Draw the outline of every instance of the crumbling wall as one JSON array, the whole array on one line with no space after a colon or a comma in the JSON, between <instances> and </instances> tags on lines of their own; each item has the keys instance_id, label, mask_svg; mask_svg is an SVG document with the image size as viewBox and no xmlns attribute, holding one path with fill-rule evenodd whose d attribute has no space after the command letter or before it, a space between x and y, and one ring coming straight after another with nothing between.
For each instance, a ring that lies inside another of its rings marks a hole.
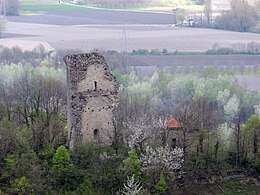
<instances>
[{"instance_id":1,"label":"crumbling wall","mask_svg":"<svg viewBox=\"0 0 260 195\"><path fill-rule=\"evenodd\" d=\"M115 78L109 71L108 66L103 56L97 53L84 53L86 54L71 55L65 56L64 60L67 66L68 97L68 141L72 149L76 142L82 140L86 142L93 141L108 145L112 144L114 138L115 126L114 115L118 102L118 87Z\"/></svg>"}]
</instances>

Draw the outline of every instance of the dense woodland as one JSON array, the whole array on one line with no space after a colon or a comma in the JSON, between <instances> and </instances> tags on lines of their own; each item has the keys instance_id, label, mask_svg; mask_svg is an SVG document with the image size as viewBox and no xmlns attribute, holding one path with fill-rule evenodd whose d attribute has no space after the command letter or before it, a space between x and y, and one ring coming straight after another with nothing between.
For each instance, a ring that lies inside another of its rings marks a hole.
<instances>
[{"instance_id":1,"label":"dense woodland","mask_svg":"<svg viewBox=\"0 0 260 195\"><path fill-rule=\"evenodd\" d=\"M119 65L110 67L120 86L119 91L119 105L117 113L116 135L112 146L104 146L96 144L78 144L73 152L67 148L66 95L66 70L62 60L64 54L71 51L61 51L46 55L40 47L31 52L22 52L17 48L12 49L10 60L1 58L0 89L0 194L167 194L184 192L187 186L204 183L217 183L231 176L242 175L255 181L260 178L260 151L259 147L260 127L260 91L247 91L245 87L239 86L237 81L233 74L229 72L219 73L210 69L203 69L199 75L191 77L189 75L181 77L173 73L161 71L155 72L151 78L141 77ZM177 141L174 146L167 144L170 132L165 122L172 115L180 124L182 128L174 131ZM2 47L1 54L6 50Z\"/></svg>"}]
</instances>

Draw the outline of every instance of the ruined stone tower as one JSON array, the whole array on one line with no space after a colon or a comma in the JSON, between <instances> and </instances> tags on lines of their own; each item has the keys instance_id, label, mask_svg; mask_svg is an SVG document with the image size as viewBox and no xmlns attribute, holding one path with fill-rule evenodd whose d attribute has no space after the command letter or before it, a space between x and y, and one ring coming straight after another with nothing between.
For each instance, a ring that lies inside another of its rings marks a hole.
<instances>
[{"instance_id":1,"label":"ruined stone tower","mask_svg":"<svg viewBox=\"0 0 260 195\"><path fill-rule=\"evenodd\" d=\"M118 89L115 78L109 71L108 66L103 56L97 53L86 53L84 54L71 55L65 56L64 60L67 66L68 97L68 141L71 149L75 146L75 142L83 140L85 142L98 142L102 144L111 145L114 138L115 126L114 113L118 103Z\"/></svg>"}]
</instances>

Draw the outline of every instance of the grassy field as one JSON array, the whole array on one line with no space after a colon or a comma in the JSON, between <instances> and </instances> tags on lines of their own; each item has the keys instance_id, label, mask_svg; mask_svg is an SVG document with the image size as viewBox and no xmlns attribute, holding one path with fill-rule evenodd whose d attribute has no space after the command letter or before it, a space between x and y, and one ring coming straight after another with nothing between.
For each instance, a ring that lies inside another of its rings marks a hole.
<instances>
[{"instance_id":1,"label":"grassy field","mask_svg":"<svg viewBox=\"0 0 260 195\"><path fill-rule=\"evenodd\" d=\"M146 7L142 7L130 8L133 10L151 11L163 11L172 12L174 8L175 9L176 9L176 5L175 7L169 6L148 6ZM183 6L178 6L178 8L184 9L190 11L203 11L203 6L199 5L187 5Z\"/></svg>"},{"instance_id":2,"label":"grassy field","mask_svg":"<svg viewBox=\"0 0 260 195\"><path fill-rule=\"evenodd\" d=\"M89 8L84 8L83 6L79 6L59 5L57 0L20 0L22 6L21 7L22 10L44 11L63 10L84 10ZM121 7L123 8L117 7L108 7L106 8L117 9L131 10L146 11L157 11L168 12L172 12L172 10L177 8L177 6L151 6L137 7L133 7L129 6L131 7ZM201 11L203 10L203 6L197 5L185 5L183 6L178 6L178 8L182 8L191 11ZM64 0L61 2L69 3L73 2L72 1L72 0ZM97 5L90 5L91 7L95 7Z\"/></svg>"},{"instance_id":3,"label":"grassy field","mask_svg":"<svg viewBox=\"0 0 260 195\"><path fill-rule=\"evenodd\" d=\"M24 11L57 11L76 10L89 10L93 8L90 8L78 6L71 5L58 3L58 0L20 0L21 6L21 10ZM63 0L63 2L69 3L72 0Z\"/></svg>"},{"instance_id":4,"label":"grassy field","mask_svg":"<svg viewBox=\"0 0 260 195\"><path fill-rule=\"evenodd\" d=\"M56 3L59 1L55 0L20 0L18 1L22 4L47 4Z\"/></svg>"},{"instance_id":5,"label":"grassy field","mask_svg":"<svg viewBox=\"0 0 260 195\"><path fill-rule=\"evenodd\" d=\"M60 10L64 11L69 10L90 10L93 8L81 7L74 6L62 4L31 4L32 5L28 4L30 5L21 5L21 9L23 10L30 11L56 11Z\"/></svg>"}]
</instances>

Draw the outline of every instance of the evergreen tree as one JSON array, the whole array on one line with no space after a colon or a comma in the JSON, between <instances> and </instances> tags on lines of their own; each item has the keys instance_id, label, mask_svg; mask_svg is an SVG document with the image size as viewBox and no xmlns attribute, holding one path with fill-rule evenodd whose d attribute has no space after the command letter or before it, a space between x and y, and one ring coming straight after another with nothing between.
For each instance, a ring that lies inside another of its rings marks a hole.
<instances>
[{"instance_id":1,"label":"evergreen tree","mask_svg":"<svg viewBox=\"0 0 260 195\"><path fill-rule=\"evenodd\" d=\"M127 175L134 175L134 178L140 180L141 178L142 173L141 169L141 165L137 155L135 151L136 150L133 150L128 153L128 157L124 162L126 170Z\"/></svg>"},{"instance_id":2,"label":"evergreen tree","mask_svg":"<svg viewBox=\"0 0 260 195\"><path fill-rule=\"evenodd\" d=\"M160 179L158 183L157 183L155 187L159 195L160 194L165 194L165 193L167 189L167 184L163 173L160 174Z\"/></svg>"}]
</instances>

